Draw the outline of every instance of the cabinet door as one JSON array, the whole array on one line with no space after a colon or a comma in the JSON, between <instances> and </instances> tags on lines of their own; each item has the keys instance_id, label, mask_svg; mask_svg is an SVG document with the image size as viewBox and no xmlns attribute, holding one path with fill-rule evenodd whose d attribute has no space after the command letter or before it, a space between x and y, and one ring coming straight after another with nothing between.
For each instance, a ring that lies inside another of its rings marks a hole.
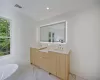
<instances>
[{"instance_id":1,"label":"cabinet door","mask_svg":"<svg viewBox=\"0 0 100 80\"><path fill-rule=\"evenodd\" d=\"M42 52L41 54L38 50L37 53L35 55L35 65L41 68L42 62Z\"/></svg>"},{"instance_id":2,"label":"cabinet door","mask_svg":"<svg viewBox=\"0 0 100 80\"><path fill-rule=\"evenodd\" d=\"M69 54L67 55L66 56L66 80L69 80L69 76L70 68L70 54Z\"/></svg>"},{"instance_id":3,"label":"cabinet door","mask_svg":"<svg viewBox=\"0 0 100 80\"><path fill-rule=\"evenodd\" d=\"M36 54L38 51L38 50L34 48L30 48L30 62L33 64L35 64L35 60Z\"/></svg>"},{"instance_id":4,"label":"cabinet door","mask_svg":"<svg viewBox=\"0 0 100 80\"><path fill-rule=\"evenodd\" d=\"M48 68L49 66L49 72L52 74L56 75L57 69L56 70L57 65L56 61L57 63L57 58L55 53L53 52L49 52L49 63L48 61L49 65Z\"/></svg>"},{"instance_id":5,"label":"cabinet door","mask_svg":"<svg viewBox=\"0 0 100 80\"><path fill-rule=\"evenodd\" d=\"M65 80L66 78L66 56L63 54L57 54L57 76L62 79Z\"/></svg>"},{"instance_id":6,"label":"cabinet door","mask_svg":"<svg viewBox=\"0 0 100 80\"><path fill-rule=\"evenodd\" d=\"M36 64L35 65L36 61L35 63L36 60L36 54L38 53L38 49L34 48L32 50L32 61L35 66Z\"/></svg>"},{"instance_id":7,"label":"cabinet door","mask_svg":"<svg viewBox=\"0 0 100 80\"><path fill-rule=\"evenodd\" d=\"M33 57L32 48L30 48L30 63L33 64Z\"/></svg>"}]
</instances>

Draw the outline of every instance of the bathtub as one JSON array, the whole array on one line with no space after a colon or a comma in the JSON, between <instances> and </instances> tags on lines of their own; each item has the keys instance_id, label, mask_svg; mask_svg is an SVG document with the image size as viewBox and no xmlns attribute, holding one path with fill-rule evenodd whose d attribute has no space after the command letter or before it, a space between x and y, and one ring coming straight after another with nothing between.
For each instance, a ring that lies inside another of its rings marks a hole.
<instances>
[{"instance_id":1,"label":"bathtub","mask_svg":"<svg viewBox=\"0 0 100 80\"><path fill-rule=\"evenodd\" d=\"M8 64L0 66L0 80L4 80L9 77L18 69L18 65L16 64Z\"/></svg>"}]
</instances>

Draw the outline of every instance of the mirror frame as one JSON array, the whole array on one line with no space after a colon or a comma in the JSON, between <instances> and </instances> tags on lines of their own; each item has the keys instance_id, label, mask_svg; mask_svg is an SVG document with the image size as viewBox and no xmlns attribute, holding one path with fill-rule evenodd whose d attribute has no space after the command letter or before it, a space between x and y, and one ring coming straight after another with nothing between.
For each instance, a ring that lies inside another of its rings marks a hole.
<instances>
[{"instance_id":1,"label":"mirror frame","mask_svg":"<svg viewBox=\"0 0 100 80\"><path fill-rule=\"evenodd\" d=\"M67 42L67 21L65 20L61 21L60 21L48 24L42 25L39 27L38 34L39 35L38 38L40 43L48 43L61 44L66 44ZM40 39L40 28L43 27L52 25L59 24L60 23L65 23L65 35L64 33L65 37L65 42L61 43L62 42L42 42Z\"/></svg>"}]
</instances>

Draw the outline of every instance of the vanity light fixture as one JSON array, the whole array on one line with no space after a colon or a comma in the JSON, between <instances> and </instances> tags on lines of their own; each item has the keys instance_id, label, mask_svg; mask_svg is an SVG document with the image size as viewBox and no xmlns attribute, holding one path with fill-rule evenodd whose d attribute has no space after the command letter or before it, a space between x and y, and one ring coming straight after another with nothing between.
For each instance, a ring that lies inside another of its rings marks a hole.
<instances>
[{"instance_id":1,"label":"vanity light fixture","mask_svg":"<svg viewBox=\"0 0 100 80\"><path fill-rule=\"evenodd\" d=\"M51 8L48 7L45 9L49 10Z\"/></svg>"}]
</instances>

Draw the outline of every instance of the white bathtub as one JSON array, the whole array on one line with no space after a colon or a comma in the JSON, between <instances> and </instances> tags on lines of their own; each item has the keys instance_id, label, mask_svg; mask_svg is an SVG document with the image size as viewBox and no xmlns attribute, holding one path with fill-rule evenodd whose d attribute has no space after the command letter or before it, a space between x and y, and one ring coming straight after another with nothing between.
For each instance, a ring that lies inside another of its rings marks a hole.
<instances>
[{"instance_id":1,"label":"white bathtub","mask_svg":"<svg viewBox=\"0 0 100 80\"><path fill-rule=\"evenodd\" d=\"M3 80L9 77L18 69L18 65L16 64L6 64L8 65L4 65L0 66L0 80Z\"/></svg>"}]
</instances>

